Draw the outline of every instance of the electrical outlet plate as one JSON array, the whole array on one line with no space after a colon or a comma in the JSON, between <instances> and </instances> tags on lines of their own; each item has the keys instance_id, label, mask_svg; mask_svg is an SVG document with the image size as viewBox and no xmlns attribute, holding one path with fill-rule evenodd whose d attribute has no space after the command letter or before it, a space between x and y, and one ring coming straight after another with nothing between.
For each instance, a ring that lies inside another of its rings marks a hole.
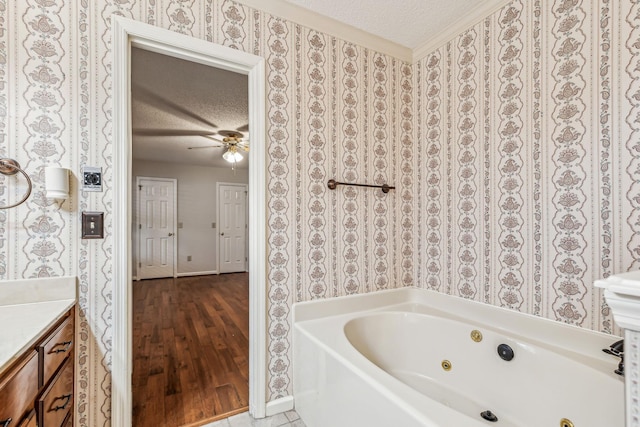
<instances>
[{"instance_id":1,"label":"electrical outlet plate","mask_svg":"<svg viewBox=\"0 0 640 427\"><path fill-rule=\"evenodd\" d=\"M82 169L82 190L92 192L102 192L102 171L101 167L96 167L84 166Z\"/></svg>"}]
</instances>

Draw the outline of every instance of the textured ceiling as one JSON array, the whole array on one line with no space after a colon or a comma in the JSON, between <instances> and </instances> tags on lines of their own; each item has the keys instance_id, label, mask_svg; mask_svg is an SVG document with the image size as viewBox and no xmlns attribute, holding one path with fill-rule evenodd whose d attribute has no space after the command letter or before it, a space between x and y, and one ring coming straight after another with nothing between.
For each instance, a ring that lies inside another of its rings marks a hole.
<instances>
[{"instance_id":1,"label":"textured ceiling","mask_svg":"<svg viewBox=\"0 0 640 427\"><path fill-rule=\"evenodd\" d=\"M505 4L505 0L400 0L396 1L380 0L284 0L287 2L304 8L409 48L415 49L437 37L464 16L472 15L479 9L485 10Z\"/></svg>"},{"instance_id":2,"label":"textured ceiling","mask_svg":"<svg viewBox=\"0 0 640 427\"><path fill-rule=\"evenodd\" d=\"M222 159L223 148L206 148L189 150L188 147L222 145L208 137L221 138L218 132L228 130L239 131L248 139L248 81L247 76L139 49L132 48L132 110L133 158L156 161L170 161L189 164L219 167L230 167L229 163ZM243 160L236 165L240 168L247 168L249 155L245 155Z\"/></svg>"}]
</instances>

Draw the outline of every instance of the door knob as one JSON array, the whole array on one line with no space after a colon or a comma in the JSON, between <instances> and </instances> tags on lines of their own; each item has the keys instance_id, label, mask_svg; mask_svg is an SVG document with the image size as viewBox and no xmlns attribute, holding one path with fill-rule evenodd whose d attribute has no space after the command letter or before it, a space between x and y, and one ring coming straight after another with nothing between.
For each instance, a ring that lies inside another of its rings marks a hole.
<instances>
[{"instance_id":1,"label":"door knob","mask_svg":"<svg viewBox=\"0 0 640 427\"><path fill-rule=\"evenodd\" d=\"M219 234L222 236L224 236L224 232L223 232Z\"/></svg>"},{"instance_id":2,"label":"door knob","mask_svg":"<svg viewBox=\"0 0 640 427\"><path fill-rule=\"evenodd\" d=\"M170 237L174 235L174 233L169 233L168 236Z\"/></svg>"}]
</instances>

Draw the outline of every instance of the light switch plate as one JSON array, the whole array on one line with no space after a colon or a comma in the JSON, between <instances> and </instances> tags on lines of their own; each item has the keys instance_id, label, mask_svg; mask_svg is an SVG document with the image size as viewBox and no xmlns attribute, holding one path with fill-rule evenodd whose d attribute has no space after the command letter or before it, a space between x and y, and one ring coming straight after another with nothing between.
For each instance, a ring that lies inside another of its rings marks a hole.
<instances>
[{"instance_id":1,"label":"light switch plate","mask_svg":"<svg viewBox=\"0 0 640 427\"><path fill-rule=\"evenodd\" d=\"M96 167L84 166L82 169L82 191L98 192L102 192L102 171L101 167Z\"/></svg>"},{"instance_id":2,"label":"light switch plate","mask_svg":"<svg viewBox=\"0 0 640 427\"><path fill-rule=\"evenodd\" d=\"M82 239L97 239L104 238L104 212L82 212Z\"/></svg>"}]
</instances>

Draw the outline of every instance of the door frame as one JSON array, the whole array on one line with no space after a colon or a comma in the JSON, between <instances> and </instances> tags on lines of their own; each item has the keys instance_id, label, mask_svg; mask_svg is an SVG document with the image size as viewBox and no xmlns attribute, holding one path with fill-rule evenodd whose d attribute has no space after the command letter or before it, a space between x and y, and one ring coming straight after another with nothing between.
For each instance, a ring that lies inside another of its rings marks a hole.
<instances>
[{"instance_id":1,"label":"door frame","mask_svg":"<svg viewBox=\"0 0 640 427\"><path fill-rule=\"evenodd\" d=\"M266 263L266 133L265 60L261 57L115 15L111 16L113 77L112 86L113 130L113 296L112 304L113 328L111 383L111 421L114 426L130 427L132 417L132 316L131 221L132 217L131 184L132 171L130 74L132 46L242 74L248 76L249 116L253 147L249 152L249 187L255 189L250 194L249 203L250 207L249 226L253 231L249 254L250 261L249 296L250 315L249 322L249 413L256 418L264 418L266 409L267 361L266 352L266 288L267 284Z\"/></svg>"},{"instance_id":2,"label":"door frame","mask_svg":"<svg viewBox=\"0 0 640 427\"><path fill-rule=\"evenodd\" d=\"M135 231L133 241L135 247L134 251L137 255L138 267L135 267L136 274L131 278L134 280L141 280L140 273L141 246L140 235L140 227L136 224L140 224L140 214L141 210L140 205L140 180L162 181L166 182L169 181L173 183L173 222L174 238L172 259L173 271L172 277L177 278L177 249L178 245L177 238L177 186L178 184L177 179L173 178L154 177L140 176L136 176L136 210L136 223L132 222L132 226Z\"/></svg>"},{"instance_id":3,"label":"door frame","mask_svg":"<svg viewBox=\"0 0 640 427\"><path fill-rule=\"evenodd\" d=\"M221 262L220 239L220 217L221 219L220 210L220 186L224 185L231 186L244 187L245 191L247 195L247 202L250 201L248 195L250 190L248 185L243 183L216 182L216 219L217 225L216 244L217 262L217 266L218 274L221 274ZM249 245L246 245L245 250L245 258L248 258ZM245 228L245 244L249 234L249 229ZM248 217L247 216L245 220L245 224L246 226ZM248 263L245 260L245 270ZM247 208L246 212L251 212ZM248 208L248 203L246 203Z\"/></svg>"}]
</instances>

